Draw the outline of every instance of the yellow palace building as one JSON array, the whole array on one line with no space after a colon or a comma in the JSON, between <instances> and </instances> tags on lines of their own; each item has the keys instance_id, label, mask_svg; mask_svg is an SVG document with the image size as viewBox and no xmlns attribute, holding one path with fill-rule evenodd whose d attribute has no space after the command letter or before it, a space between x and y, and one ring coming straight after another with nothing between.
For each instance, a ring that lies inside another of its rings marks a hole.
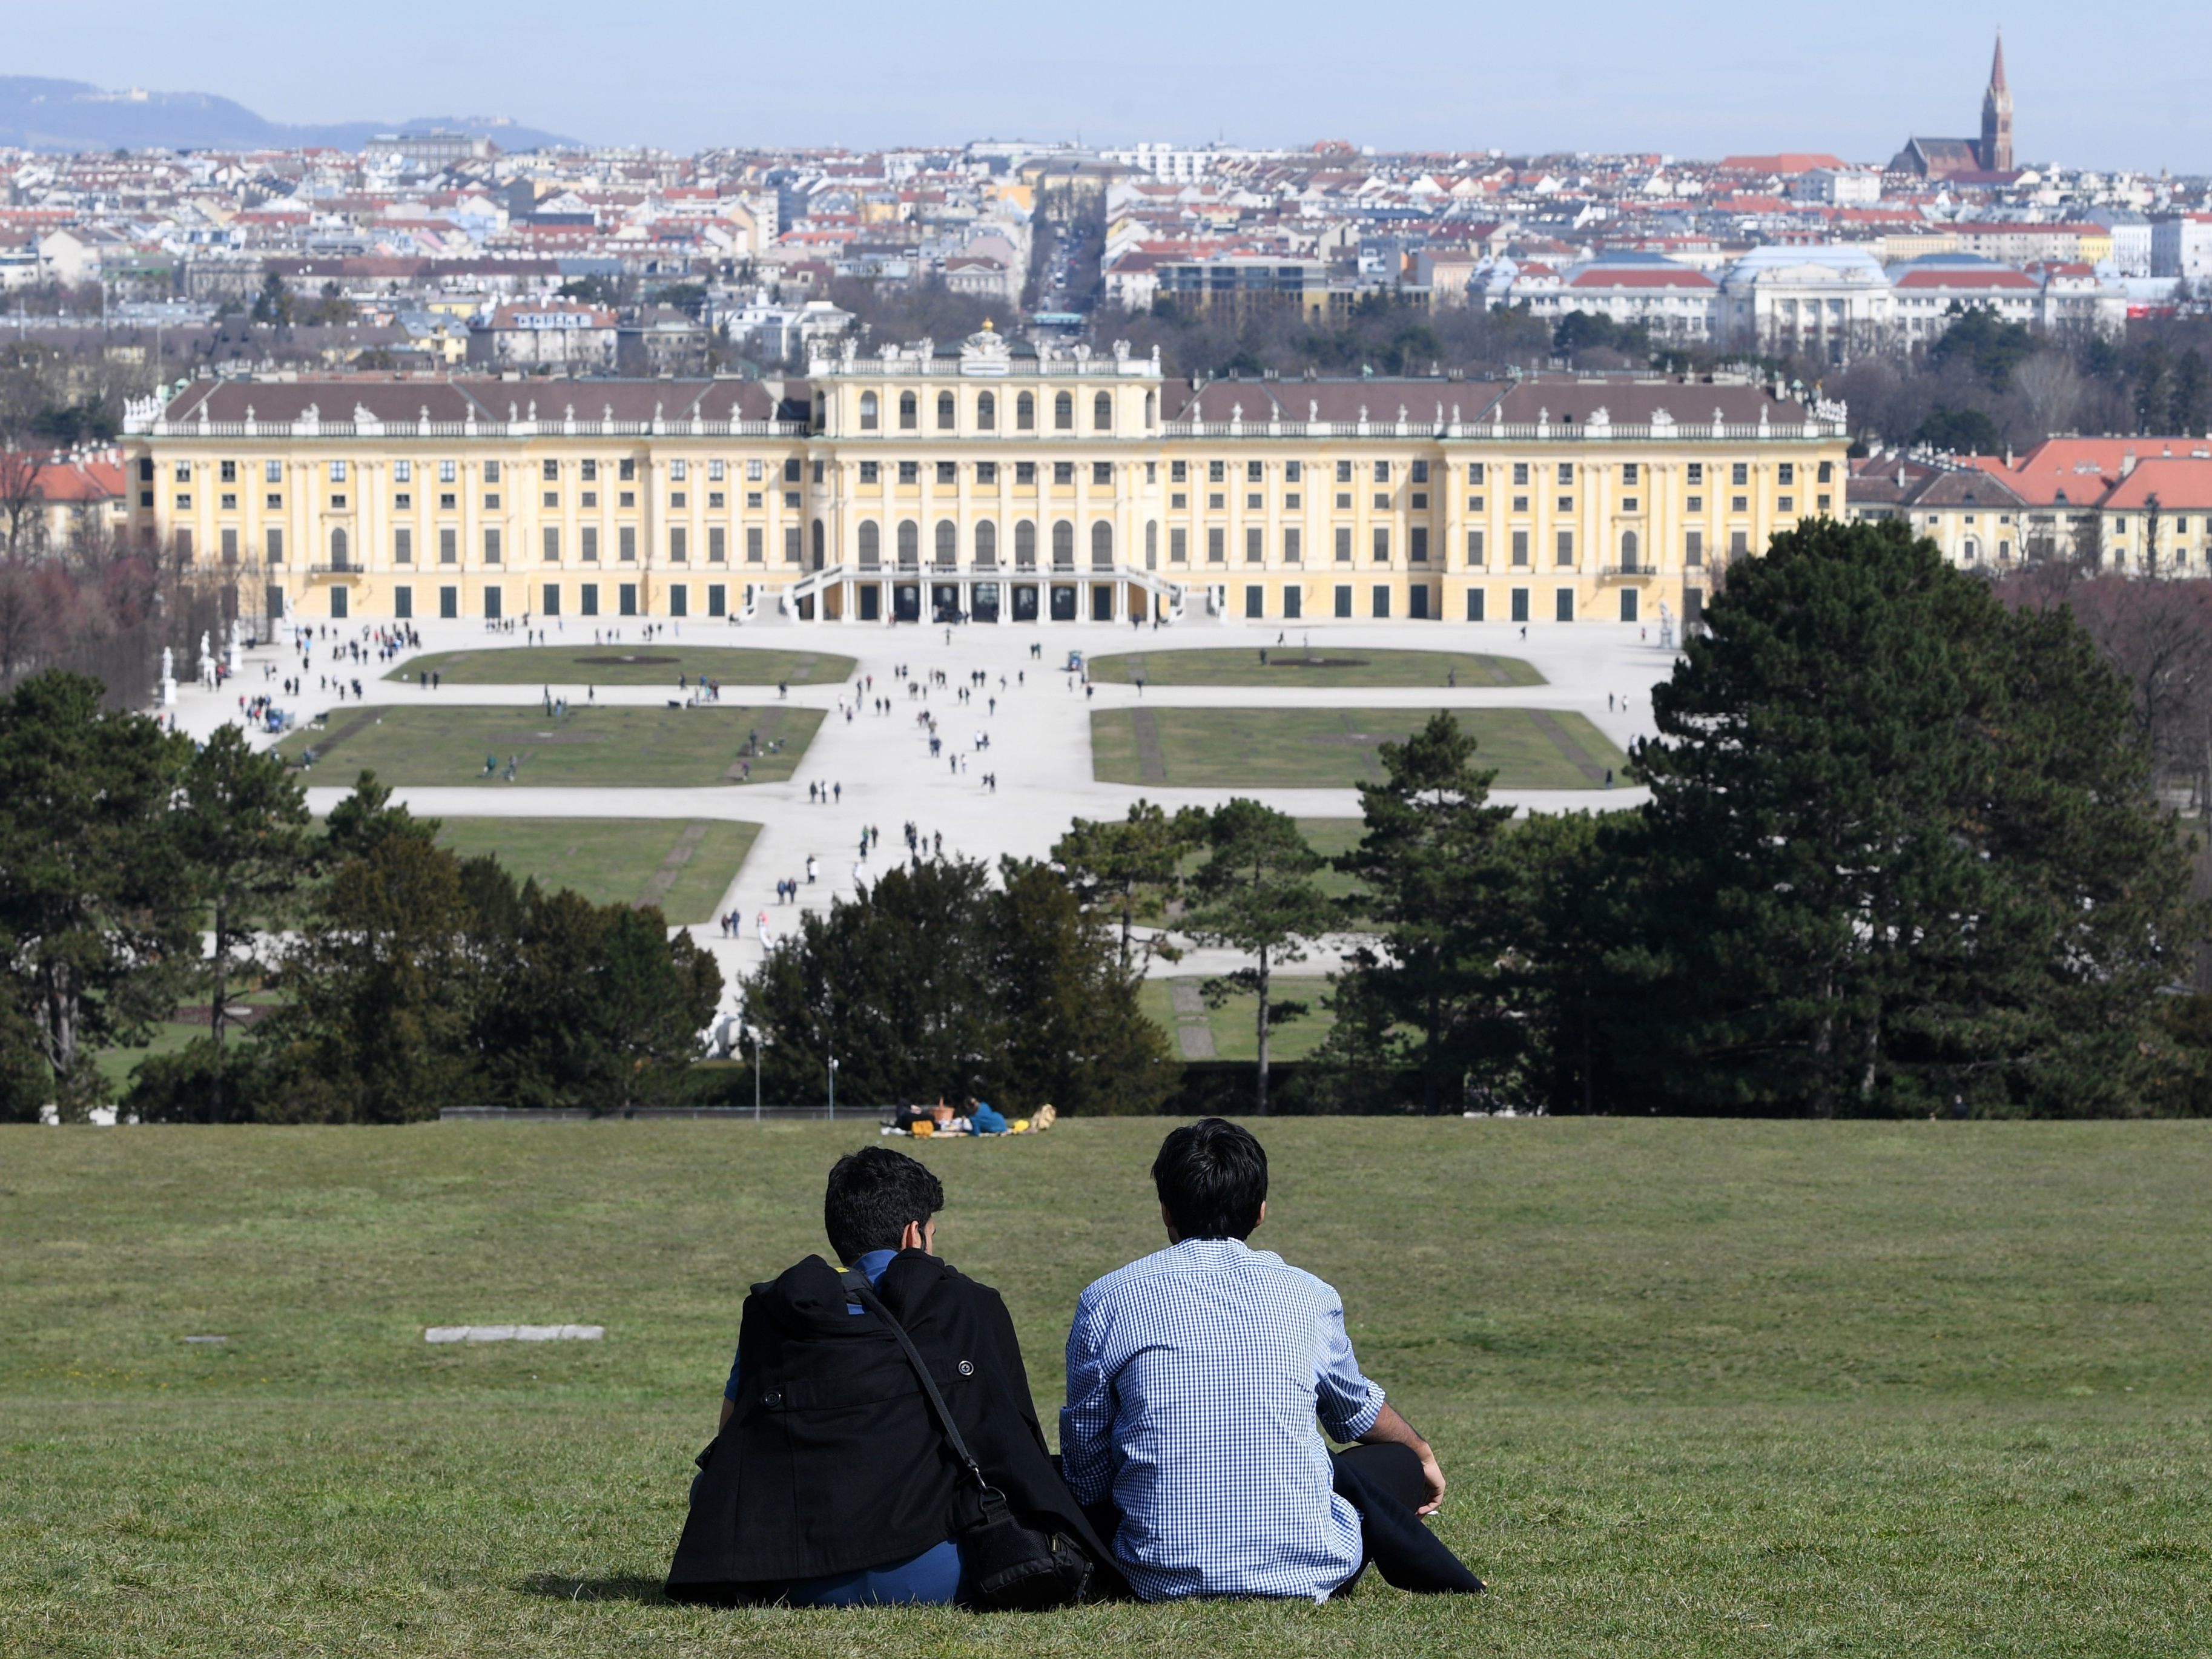
<instances>
[{"instance_id":1,"label":"yellow palace building","mask_svg":"<svg viewBox=\"0 0 2212 1659\"><path fill-rule=\"evenodd\" d=\"M1435 378L1176 380L1127 350L1036 349L987 330L962 342L815 358L804 378L618 380L353 374L203 380L131 407L125 441L132 538L234 574L244 604L268 618L749 618L776 611L813 623L1108 621L1206 616L1276 625L1338 619L1657 622L1662 611L1694 620L1712 570L1804 517L1843 512L1845 412L1737 377L1539 375L1498 382Z\"/></svg>"}]
</instances>

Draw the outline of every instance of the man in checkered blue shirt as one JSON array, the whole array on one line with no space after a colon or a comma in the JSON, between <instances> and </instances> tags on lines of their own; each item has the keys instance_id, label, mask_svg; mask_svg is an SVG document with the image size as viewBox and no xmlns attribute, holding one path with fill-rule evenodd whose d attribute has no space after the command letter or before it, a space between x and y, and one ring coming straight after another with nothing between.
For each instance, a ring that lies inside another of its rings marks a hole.
<instances>
[{"instance_id":1,"label":"man in checkered blue shirt","mask_svg":"<svg viewBox=\"0 0 2212 1659\"><path fill-rule=\"evenodd\" d=\"M1436 1511L1446 1486L1431 1449L1357 1367L1337 1291L1320 1279L1244 1243L1266 1214L1267 1155L1247 1130L1210 1118L1170 1133L1153 1168L1170 1247L1098 1279L1083 1293L1066 1346L1067 1402L1060 1416L1061 1465L1068 1485L1109 1539L1131 1585L1146 1601L1201 1595L1327 1598L1349 1587L1376 1553L1370 1531L1449 1564L1435 1582L1412 1584L1382 1557L1384 1576L1409 1588L1480 1589L1480 1583L1428 1536L1415 1516ZM1346 1453L1329 1453L1316 1425L1340 1441L1363 1443Z\"/></svg>"}]
</instances>

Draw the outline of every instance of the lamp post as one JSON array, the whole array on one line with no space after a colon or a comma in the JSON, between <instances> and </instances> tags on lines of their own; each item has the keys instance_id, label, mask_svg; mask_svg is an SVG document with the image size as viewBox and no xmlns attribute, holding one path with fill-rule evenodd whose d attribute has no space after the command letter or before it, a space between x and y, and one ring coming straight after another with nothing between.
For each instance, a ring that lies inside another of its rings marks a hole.
<instances>
[{"instance_id":1,"label":"lamp post","mask_svg":"<svg viewBox=\"0 0 2212 1659\"><path fill-rule=\"evenodd\" d=\"M836 1107L835 1097L835 1084L839 1063L833 1054L828 1060L828 1106L830 1120L834 1121Z\"/></svg>"}]
</instances>

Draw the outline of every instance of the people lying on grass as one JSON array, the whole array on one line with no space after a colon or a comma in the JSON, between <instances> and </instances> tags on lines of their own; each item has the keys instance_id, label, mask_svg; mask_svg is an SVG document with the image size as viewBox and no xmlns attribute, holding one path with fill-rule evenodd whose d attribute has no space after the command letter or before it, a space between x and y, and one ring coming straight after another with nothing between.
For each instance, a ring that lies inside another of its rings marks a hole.
<instances>
[{"instance_id":1,"label":"people lying on grass","mask_svg":"<svg viewBox=\"0 0 2212 1659\"><path fill-rule=\"evenodd\" d=\"M872 1147L842 1157L830 1172L823 1206L829 1243L847 1275L811 1255L747 1297L716 1438L702 1455L667 1589L675 1600L822 1606L881 1602L951 1603L963 1599L963 1571L957 1537L978 1517L976 1493L953 1455L896 1334L860 1299L854 1279L864 1280L922 1354L984 1476L1026 1524L1062 1537L1092 1557L1116 1589L1109 1554L1064 1485L1046 1449L1012 1322L998 1292L957 1272L934 1254L943 1186L924 1164L886 1148Z\"/></svg>"},{"instance_id":2,"label":"people lying on grass","mask_svg":"<svg viewBox=\"0 0 2212 1659\"><path fill-rule=\"evenodd\" d=\"M1101 1278L1082 1293L1066 1346L1066 1403L1060 1418L1061 1468L1139 1597L1260 1596L1325 1599L1350 1589L1370 1563L1401 1589L1474 1591L1482 1585L1421 1523L1441 1505L1446 1485L1431 1447L1359 1370L1346 1333L1341 1297L1328 1283L1245 1243L1267 1216L1267 1160L1261 1144L1239 1125L1210 1117L1169 1133L1152 1169L1169 1247ZM1332 1453L1318 1430L1357 1446Z\"/></svg>"}]
</instances>

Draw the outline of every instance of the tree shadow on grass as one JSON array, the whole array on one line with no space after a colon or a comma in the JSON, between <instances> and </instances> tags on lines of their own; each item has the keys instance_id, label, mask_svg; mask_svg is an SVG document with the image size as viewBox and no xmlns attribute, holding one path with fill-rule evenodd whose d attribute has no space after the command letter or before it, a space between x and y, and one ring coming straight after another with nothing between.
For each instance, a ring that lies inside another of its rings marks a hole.
<instances>
[{"instance_id":1,"label":"tree shadow on grass","mask_svg":"<svg viewBox=\"0 0 2212 1659\"><path fill-rule=\"evenodd\" d=\"M586 1577L561 1573L541 1572L526 1575L515 1587L520 1593L551 1599L578 1601L623 1601L659 1605L669 1605L661 1578L632 1575Z\"/></svg>"}]
</instances>

